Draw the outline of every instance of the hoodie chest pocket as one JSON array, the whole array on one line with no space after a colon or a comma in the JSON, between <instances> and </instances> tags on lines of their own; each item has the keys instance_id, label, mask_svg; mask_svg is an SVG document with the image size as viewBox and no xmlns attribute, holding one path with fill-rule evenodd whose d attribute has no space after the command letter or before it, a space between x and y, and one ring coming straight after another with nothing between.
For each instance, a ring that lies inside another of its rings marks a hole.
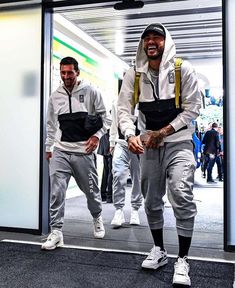
<instances>
[{"instance_id":1,"label":"hoodie chest pocket","mask_svg":"<svg viewBox=\"0 0 235 288\"><path fill-rule=\"evenodd\" d=\"M182 109L180 108L177 109L175 106L175 98L171 98L173 99L161 100L157 100L150 102L139 102L139 110L144 114L146 122L146 129L149 130L158 130L166 126L167 125L176 118L178 114L182 112Z\"/></svg>"},{"instance_id":2,"label":"hoodie chest pocket","mask_svg":"<svg viewBox=\"0 0 235 288\"><path fill-rule=\"evenodd\" d=\"M100 115L90 115L89 116L87 112L78 112L74 113L69 113L58 115L59 127L62 132L61 139L61 141L70 142L74 142L85 141L87 140L99 130L103 127L103 123L102 119Z\"/></svg>"},{"instance_id":3,"label":"hoodie chest pocket","mask_svg":"<svg viewBox=\"0 0 235 288\"><path fill-rule=\"evenodd\" d=\"M89 138L85 129L84 128L85 121L87 114L87 112L79 112L75 113L69 113L58 115L59 127L62 133L61 137L61 141L69 142L73 142L84 141L88 139Z\"/></svg>"}]
</instances>

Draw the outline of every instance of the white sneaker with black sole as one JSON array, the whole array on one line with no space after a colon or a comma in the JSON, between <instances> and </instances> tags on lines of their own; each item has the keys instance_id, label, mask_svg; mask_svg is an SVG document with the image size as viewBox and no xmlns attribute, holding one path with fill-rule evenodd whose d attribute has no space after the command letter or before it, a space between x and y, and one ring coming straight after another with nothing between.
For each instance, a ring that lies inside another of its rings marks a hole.
<instances>
[{"instance_id":1,"label":"white sneaker with black sole","mask_svg":"<svg viewBox=\"0 0 235 288\"><path fill-rule=\"evenodd\" d=\"M167 252L166 250L162 251L159 246L153 246L153 247L150 252L146 259L144 260L142 264L142 268L151 269L157 269L162 266L166 265L168 262L167 256Z\"/></svg>"},{"instance_id":2,"label":"white sneaker with black sole","mask_svg":"<svg viewBox=\"0 0 235 288\"><path fill-rule=\"evenodd\" d=\"M98 239L100 239L104 238L105 234L105 231L102 218L100 215L98 218L94 218L93 220L94 230L94 237Z\"/></svg>"},{"instance_id":3,"label":"white sneaker with black sole","mask_svg":"<svg viewBox=\"0 0 235 288\"><path fill-rule=\"evenodd\" d=\"M191 285L191 281L189 275L188 276L190 268L188 263L187 262L187 258L186 256L182 258L179 257L175 263L174 266L173 286L174 287L182 287L183 284L186 287L190 287Z\"/></svg>"},{"instance_id":4,"label":"white sneaker with black sole","mask_svg":"<svg viewBox=\"0 0 235 288\"><path fill-rule=\"evenodd\" d=\"M44 250L53 250L57 248L58 247L62 247L64 244L63 239L63 235L61 231L59 230L52 230L52 231L47 238L46 242L42 244L41 249Z\"/></svg>"}]
</instances>

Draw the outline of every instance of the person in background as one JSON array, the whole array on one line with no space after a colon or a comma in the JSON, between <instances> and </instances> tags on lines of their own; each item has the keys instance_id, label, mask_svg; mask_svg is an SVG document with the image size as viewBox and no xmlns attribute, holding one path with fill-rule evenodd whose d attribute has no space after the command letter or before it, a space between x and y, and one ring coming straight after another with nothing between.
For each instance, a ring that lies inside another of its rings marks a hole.
<instances>
[{"instance_id":1,"label":"person in background","mask_svg":"<svg viewBox=\"0 0 235 288\"><path fill-rule=\"evenodd\" d=\"M223 127L221 126L219 126L217 132L218 130L219 135L219 139L221 148L221 151L219 157L219 164L217 164L217 169L218 173L217 178L219 181L223 181L224 177L224 144L223 131ZM221 176L219 172L220 167L221 164Z\"/></svg>"},{"instance_id":2,"label":"person in background","mask_svg":"<svg viewBox=\"0 0 235 288\"><path fill-rule=\"evenodd\" d=\"M176 54L175 45L168 30L159 22L148 26L142 33L137 52L135 66L126 71L118 99L118 120L119 126L126 139L129 148L133 153L140 154L141 166L141 187L145 202L145 209L154 244L149 254L142 264L142 268L155 269L167 264L168 260L163 238L163 227L164 221L163 216L164 204L163 197L167 190L167 194L175 215L179 246L178 256L174 268L173 285L191 286L189 271L188 255L194 228L194 220L197 212L193 194L194 176L196 165L193 151L192 134L195 130L191 122L198 117L201 104L201 97L195 70L188 61L183 61L181 68L181 87L180 106L176 105L175 92L175 62ZM141 136L135 136L135 119L133 113L133 99L135 76L138 71L140 75L139 86L140 91L138 105L139 112L138 117L138 127Z\"/></svg>"},{"instance_id":3,"label":"person in background","mask_svg":"<svg viewBox=\"0 0 235 288\"><path fill-rule=\"evenodd\" d=\"M212 128L206 132L201 143L204 144L204 149L203 153L204 153L206 159L205 162L207 162L207 183L213 183L215 182L212 176L212 171L215 163L217 163L219 181L222 181L222 165L220 156L221 150L220 140L218 130L217 132L218 126L219 125L216 122L212 123Z\"/></svg>"},{"instance_id":4,"label":"person in background","mask_svg":"<svg viewBox=\"0 0 235 288\"><path fill-rule=\"evenodd\" d=\"M109 135L109 129L108 132L101 137L97 153L98 154L103 156L103 168L101 184L101 189L100 187L102 201L109 203L112 203L112 183L113 179L112 172L112 156L110 152Z\"/></svg>"},{"instance_id":5,"label":"person in background","mask_svg":"<svg viewBox=\"0 0 235 288\"><path fill-rule=\"evenodd\" d=\"M130 170L130 173L132 182L131 199L131 207L132 207L130 219L130 225L139 225L140 223L139 215L138 211L142 204L142 197L140 185L140 165L139 156L135 154L128 150L127 142L118 127L117 122L116 100L113 104L111 114L112 118L112 122L110 130L110 150L113 155L113 166L112 170L113 176L113 203L116 210L113 218L111 224L116 228L120 227L125 222L125 218L123 208L125 204L126 189L127 183L128 174ZM137 134L137 129L135 131Z\"/></svg>"},{"instance_id":6,"label":"person in background","mask_svg":"<svg viewBox=\"0 0 235 288\"><path fill-rule=\"evenodd\" d=\"M101 214L102 210L102 205L100 191L98 187L98 177L95 165L95 156L94 152L99 143L99 139L106 133L111 123L100 92L92 86L83 80L77 80L80 72L76 59L69 57L64 57L60 63L60 75L63 83L50 97L48 105L47 120L46 158L49 162L50 180L50 225L51 231L45 243L42 244L41 248L47 250L52 250L63 245L63 236L62 231L64 220L64 213L66 192L70 178L74 177L78 186L86 194L88 208L93 218L93 232L95 238L104 238L105 232Z\"/></svg>"}]
</instances>

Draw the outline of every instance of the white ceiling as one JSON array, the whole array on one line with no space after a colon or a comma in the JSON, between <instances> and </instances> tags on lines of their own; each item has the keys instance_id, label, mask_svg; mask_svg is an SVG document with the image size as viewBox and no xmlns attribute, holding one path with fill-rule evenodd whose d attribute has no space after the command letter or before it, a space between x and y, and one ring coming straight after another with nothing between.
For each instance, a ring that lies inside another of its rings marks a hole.
<instances>
[{"instance_id":1,"label":"white ceiling","mask_svg":"<svg viewBox=\"0 0 235 288\"><path fill-rule=\"evenodd\" d=\"M115 53L115 36L117 31L123 35L124 43L124 53L118 56L129 64L130 64L135 57L136 50L140 36L143 30L149 23L160 22L167 27L176 43L177 51L178 56L188 59L193 59L218 58L222 57L222 0L169 0L165 1L149 0L144 0L145 6L141 9L134 9L118 11L113 9L113 5L119 1L80 5L58 11L61 15L87 33L112 52Z\"/></svg>"}]
</instances>

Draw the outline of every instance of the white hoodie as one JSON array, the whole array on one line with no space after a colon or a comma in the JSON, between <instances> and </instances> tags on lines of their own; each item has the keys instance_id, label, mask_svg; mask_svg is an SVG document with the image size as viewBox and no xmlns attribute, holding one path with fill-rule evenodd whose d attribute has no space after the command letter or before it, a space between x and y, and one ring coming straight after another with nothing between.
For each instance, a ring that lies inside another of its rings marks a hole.
<instances>
[{"instance_id":1,"label":"white hoodie","mask_svg":"<svg viewBox=\"0 0 235 288\"><path fill-rule=\"evenodd\" d=\"M86 146L85 145L86 141L74 142L69 142L61 141L61 137L62 133L59 127L58 116L62 114L70 113L69 104L69 99L68 95L65 90L62 84L50 97L48 105L47 118L47 129L46 148L46 152L51 152L53 148L53 145L61 150L79 153L86 153L85 150ZM75 85L71 93L71 107L73 113L80 112L88 112L89 115L94 115L99 114L103 121L103 127L98 131L94 135L100 139L102 135L106 133L109 128L111 124L111 120L110 116L107 112L103 101L101 93L91 85L82 80Z\"/></svg>"},{"instance_id":2,"label":"white hoodie","mask_svg":"<svg viewBox=\"0 0 235 288\"><path fill-rule=\"evenodd\" d=\"M143 41L141 38L139 43L136 58L136 71L141 73L139 84L140 91L139 102L151 102L155 100L154 95L161 100L175 98L175 83L170 83L169 78L169 74L175 73L174 68L176 53L175 45L167 29L160 23L155 24L162 26L165 31L165 46L164 51L159 69L159 96L153 88L153 85L148 68L149 64L148 59L144 50ZM189 62L184 60L181 69L181 108L184 110L170 123L177 132L165 138L165 142L170 142L187 140L192 139L193 127L191 124L192 120L196 119L199 114L199 110L201 106L201 97L195 70L193 68ZM125 136L130 135L135 135L135 127L134 123L135 119L132 104L134 89L135 72L133 67L126 72L118 99L118 121L122 132ZM138 125L141 134L146 133L145 120L145 115L139 110ZM177 131L187 125L188 129Z\"/></svg>"},{"instance_id":3,"label":"white hoodie","mask_svg":"<svg viewBox=\"0 0 235 288\"><path fill-rule=\"evenodd\" d=\"M127 141L123 138L122 140L118 132L118 126L117 109L117 101L116 97L112 104L112 108L111 113L112 123L110 129L110 138L109 136L110 147L115 147L115 144L118 143L127 147L128 146ZM137 118L137 113L139 112L135 110L135 121L133 122L136 122ZM135 128L135 134L136 132L136 126Z\"/></svg>"}]
</instances>

